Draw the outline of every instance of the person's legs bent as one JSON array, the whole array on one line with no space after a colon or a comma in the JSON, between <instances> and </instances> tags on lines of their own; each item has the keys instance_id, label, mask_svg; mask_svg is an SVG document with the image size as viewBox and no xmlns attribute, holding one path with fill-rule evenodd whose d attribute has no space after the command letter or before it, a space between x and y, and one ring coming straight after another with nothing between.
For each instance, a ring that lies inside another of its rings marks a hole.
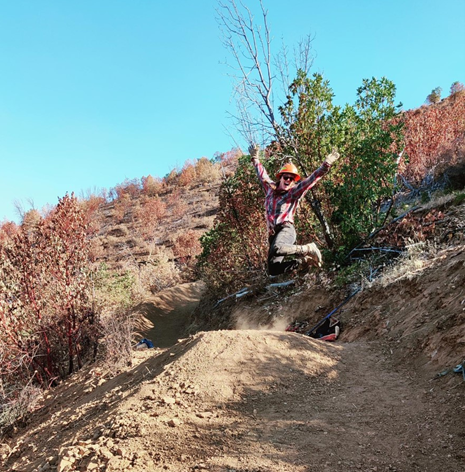
<instances>
[{"instance_id":1,"label":"person's legs bent","mask_svg":"<svg viewBox=\"0 0 465 472\"><path fill-rule=\"evenodd\" d=\"M300 262L296 260L292 260L284 261L285 256L297 255L300 256L306 256L306 266L314 265L321 266L322 260L321 254L315 243L311 243L304 245L295 245L296 235L294 226L288 223L278 229L275 235L269 238L270 246L268 256L268 271L270 275L278 275L295 269L299 266Z\"/></svg>"},{"instance_id":2,"label":"person's legs bent","mask_svg":"<svg viewBox=\"0 0 465 472\"><path fill-rule=\"evenodd\" d=\"M295 252L286 252L291 248L295 248L294 244L296 240L296 234L294 226L290 224L282 227L277 231L275 235L271 236L269 240L270 246L268 254L268 274L273 276L285 273L294 269L299 265L297 260L284 261L285 255L291 254L295 254Z\"/></svg>"}]
</instances>

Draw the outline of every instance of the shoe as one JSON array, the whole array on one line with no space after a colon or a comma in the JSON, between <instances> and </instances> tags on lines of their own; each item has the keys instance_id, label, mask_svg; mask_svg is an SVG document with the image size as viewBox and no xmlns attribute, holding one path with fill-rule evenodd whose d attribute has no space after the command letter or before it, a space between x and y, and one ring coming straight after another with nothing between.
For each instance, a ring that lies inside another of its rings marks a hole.
<instances>
[{"instance_id":1,"label":"shoe","mask_svg":"<svg viewBox=\"0 0 465 472\"><path fill-rule=\"evenodd\" d=\"M315 262L311 256L304 256L301 260L300 258L298 269L299 272L307 272L310 267L315 266Z\"/></svg>"},{"instance_id":2,"label":"shoe","mask_svg":"<svg viewBox=\"0 0 465 472\"><path fill-rule=\"evenodd\" d=\"M315 243L310 243L302 247L306 248L305 249L305 253L308 255L305 257L310 257L313 261L315 266L321 267L322 263L322 257L321 253Z\"/></svg>"}]
</instances>

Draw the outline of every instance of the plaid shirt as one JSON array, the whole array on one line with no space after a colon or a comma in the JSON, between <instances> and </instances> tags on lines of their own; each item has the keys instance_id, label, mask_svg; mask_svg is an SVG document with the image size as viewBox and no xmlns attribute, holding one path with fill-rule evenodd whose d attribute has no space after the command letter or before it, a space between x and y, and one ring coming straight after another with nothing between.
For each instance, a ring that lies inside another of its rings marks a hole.
<instances>
[{"instance_id":1,"label":"plaid shirt","mask_svg":"<svg viewBox=\"0 0 465 472\"><path fill-rule=\"evenodd\" d=\"M266 194L265 199L265 205L267 226L270 234L274 234L274 228L286 222L294 223L294 216L299 204L299 200L329 171L330 166L324 162L319 168L308 177L299 181L296 185L286 192L280 193L274 190L270 184L274 184L260 161L254 159L253 163L256 169L258 177Z\"/></svg>"}]
</instances>

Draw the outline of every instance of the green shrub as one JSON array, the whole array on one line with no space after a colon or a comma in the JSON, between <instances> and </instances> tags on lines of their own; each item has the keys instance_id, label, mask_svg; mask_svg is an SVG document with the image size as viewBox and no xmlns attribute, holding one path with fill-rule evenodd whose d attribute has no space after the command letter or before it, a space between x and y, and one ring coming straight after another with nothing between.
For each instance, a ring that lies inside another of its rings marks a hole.
<instances>
[{"instance_id":1,"label":"green shrub","mask_svg":"<svg viewBox=\"0 0 465 472\"><path fill-rule=\"evenodd\" d=\"M441 87L436 87L436 88L431 91L431 92L427 97L426 102L429 104L434 104L439 103L441 99L441 95L442 89Z\"/></svg>"}]
</instances>

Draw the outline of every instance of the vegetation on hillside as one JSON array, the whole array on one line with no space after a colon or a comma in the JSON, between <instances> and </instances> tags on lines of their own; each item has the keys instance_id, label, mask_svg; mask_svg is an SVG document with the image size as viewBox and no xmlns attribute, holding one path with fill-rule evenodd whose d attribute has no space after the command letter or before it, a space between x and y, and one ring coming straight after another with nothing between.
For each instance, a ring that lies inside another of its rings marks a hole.
<instances>
[{"instance_id":1,"label":"vegetation on hillside","mask_svg":"<svg viewBox=\"0 0 465 472\"><path fill-rule=\"evenodd\" d=\"M9 403L14 402L24 386L34 386L49 387L70 374L95 354L98 335L98 326L95 312L92 305L86 226L83 215L76 198L65 195L47 218L39 220L34 227L29 226L13 235L9 243L0 245L0 372L1 376L0 395L2 409Z\"/></svg>"},{"instance_id":2,"label":"vegetation on hillside","mask_svg":"<svg viewBox=\"0 0 465 472\"><path fill-rule=\"evenodd\" d=\"M395 204L400 192L432 187L432 182L443 187L450 185L450 171L463 155L465 148L465 94L459 90L441 103L406 112L400 111L394 104L395 86L386 79L365 81L358 91L358 98L354 106L347 105L344 109L332 106L333 94L328 82L316 73L311 80L301 71L290 89L287 102L281 109L286 133L280 131L288 148L274 141L265 151L263 162L270 175L274 175L279 167L291 155L304 174L309 174L319 165L333 146L337 146L342 156L339 162L311 193L308 204L301 206L296 223L301 243L313 240L326 249L326 261L343 261L352 250L372 234L376 233L399 214ZM267 245L265 221L263 217L263 193L247 155L240 159L236 174L225 180L220 191L221 207L213 228L201 238L203 252L199 258L200 273L208 282L211 289L221 293L238 289L265 276ZM315 205L323 216L323 221L314 210Z\"/></svg>"}]
</instances>

